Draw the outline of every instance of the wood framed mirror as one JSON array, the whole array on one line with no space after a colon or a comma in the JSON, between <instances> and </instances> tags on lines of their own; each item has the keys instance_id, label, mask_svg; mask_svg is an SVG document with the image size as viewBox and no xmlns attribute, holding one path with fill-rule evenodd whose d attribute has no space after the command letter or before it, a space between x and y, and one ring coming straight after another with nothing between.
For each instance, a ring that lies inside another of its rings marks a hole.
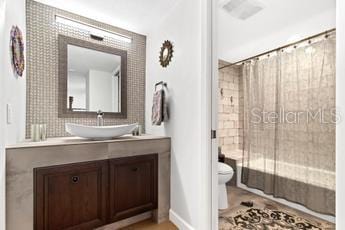
<instances>
[{"instance_id":1,"label":"wood framed mirror","mask_svg":"<svg viewBox=\"0 0 345 230\"><path fill-rule=\"evenodd\" d=\"M81 118L91 118L96 117L97 111L101 110L107 118L127 118L127 51L114 48L62 35L58 35L59 57L59 75L59 117L64 118L74 117Z\"/></svg>"}]
</instances>

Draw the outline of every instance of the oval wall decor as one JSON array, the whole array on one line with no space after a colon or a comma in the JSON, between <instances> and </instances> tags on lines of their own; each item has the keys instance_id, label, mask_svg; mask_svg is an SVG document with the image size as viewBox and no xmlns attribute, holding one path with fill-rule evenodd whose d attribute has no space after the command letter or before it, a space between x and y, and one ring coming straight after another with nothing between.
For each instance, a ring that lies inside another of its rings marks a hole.
<instances>
[{"instance_id":1,"label":"oval wall decor","mask_svg":"<svg viewBox=\"0 0 345 230\"><path fill-rule=\"evenodd\" d=\"M24 71L25 66L24 51L24 45L22 33L18 26L12 26L11 33L10 45L11 53L11 59L13 67L15 72L18 76L22 76Z\"/></svg>"},{"instance_id":2,"label":"oval wall decor","mask_svg":"<svg viewBox=\"0 0 345 230\"><path fill-rule=\"evenodd\" d=\"M171 61L171 60L173 56L173 46L171 42L167 40L163 43L163 44L161 48L159 60L162 67L167 67Z\"/></svg>"}]
</instances>

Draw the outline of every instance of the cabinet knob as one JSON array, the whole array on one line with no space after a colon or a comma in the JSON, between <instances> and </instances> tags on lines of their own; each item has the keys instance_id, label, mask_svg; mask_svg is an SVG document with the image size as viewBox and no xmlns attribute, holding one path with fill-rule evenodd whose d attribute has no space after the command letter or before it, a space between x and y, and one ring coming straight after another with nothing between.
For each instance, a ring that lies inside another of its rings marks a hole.
<instances>
[{"instance_id":1,"label":"cabinet knob","mask_svg":"<svg viewBox=\"0 0 345 230\"><path fill-rule=\"evenodd\" d=\"M79 180L79 176L72 176L72 181L73 183L77 183Z\"/></svg>"},{"instance_id":2,"label":"cabinet knob","mask_svg":"<svg viewBox=\"0 0 345 230\"><path fill-rule=\"evenodd\" d=\"M138 171L138 167L136 167L132 168L133 173L134 172L137 172Z\"/></svg>"}]
</instances>

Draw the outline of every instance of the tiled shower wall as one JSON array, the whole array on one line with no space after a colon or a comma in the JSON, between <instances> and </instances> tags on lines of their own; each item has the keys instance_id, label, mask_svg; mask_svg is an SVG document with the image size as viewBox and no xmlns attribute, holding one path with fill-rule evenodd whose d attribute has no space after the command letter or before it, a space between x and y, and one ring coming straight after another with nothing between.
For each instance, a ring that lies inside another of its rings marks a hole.
<instances>
[{"instance_id":1,"label":"tiled shower wall","mask_svg":"<svg viewBox=\"0 0 345 230\"><path fill-rule=\"evenodd\" d=\"M30 139L31 124L38 123L43 123L47 124L47 133L48 137L66 136L65 127L65 123L69 122L90 125L96 124L96 118L92 119L82 118L58 118L58 34L61 34L120 49L126 50L128 55L127 66L127 119L105 119L105 125L121 124L138 122L144 126L145 84L145 68L146 46L146 37L142 35L125 30L102 23L49 6L31 0L27 0L26 8L27 18L27 104L26 127L26 136ZM82 21L89 24L132 37L132 42L130 44L105 38L104 41L96 41L91 39L89 35L82 31L66 26L55 23L55 15L59 15Z\"/></svg>"},{"instance_id":2,"label":"tiled shower wall","mask_svg":"<svg viewBox=\"0 0 345 230\"><path fill-rule=\"evenodd\" d=\"M219 145L222 149L222 152L225 153L230 152L234 150L242 149L243 143L243 93L242 70L242 66L234 65L234 66L223 68L219 70L219 92L218 123L218 135ZM219 67L222 67L228 63L219 60Z\"/></svg>"}]
</instances>

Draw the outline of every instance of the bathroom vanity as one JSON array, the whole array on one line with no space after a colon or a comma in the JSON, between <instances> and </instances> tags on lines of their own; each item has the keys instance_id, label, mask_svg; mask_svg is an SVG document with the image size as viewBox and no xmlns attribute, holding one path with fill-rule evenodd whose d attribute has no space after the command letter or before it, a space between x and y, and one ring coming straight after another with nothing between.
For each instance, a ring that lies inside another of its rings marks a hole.
<instances>
[{"instance_id":1,"label":"bathroom vanity","mask_svg":"<svg viewBox=\"0 0 345 230\"><path fill-rule=\"evenodd\" d=\"M6 154L6 230L29 229L60 229L116 229L145 219L152 218L158 223L167 220L170 206L170 139L165 137L146 136L127 136L112 140L100 141L91 141L74 137L50 139L46 142L26 142L7 147Z\"/></svg>"}]
</instances>

